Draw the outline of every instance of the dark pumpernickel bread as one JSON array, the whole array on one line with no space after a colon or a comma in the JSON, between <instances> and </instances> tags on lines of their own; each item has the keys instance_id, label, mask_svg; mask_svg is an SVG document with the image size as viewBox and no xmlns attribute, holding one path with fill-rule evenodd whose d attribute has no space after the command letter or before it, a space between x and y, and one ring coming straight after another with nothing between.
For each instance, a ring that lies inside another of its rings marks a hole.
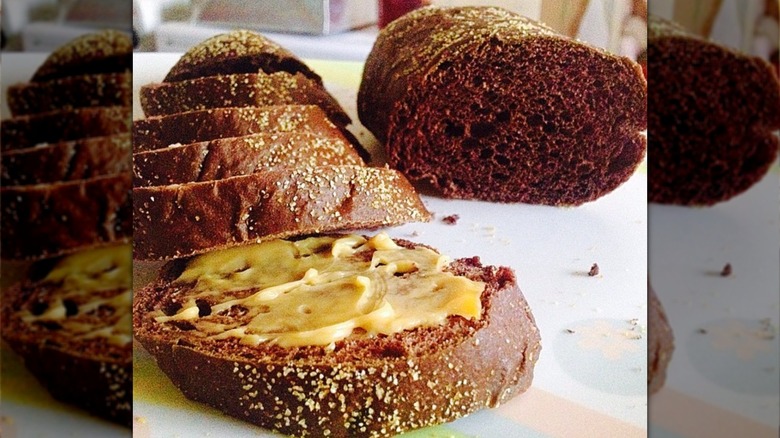
<instances>
[{"instance_id":1,"label":"dark pumpernickel bread","mask_svg":"<svg viewBox=\"0 0 780 438\"><path fill-rule=\"evenodd\" d=\"M132 85L131 72L118 73L97 74L66 77L45 82L35 82L21 83L10 86L7 91L7 103L13 116L25 115L65 109L87 107L132 106Z\"/></svg>"},{"instance_id":2,"label":"dark pumpernickel bread","mask_svg":"<svg viewBox=\"0 0 780 438\"><path fill-rule=\"evenodd\" d=\"M358 96L359 120L385 144L390 165L404 172L412 181L428 181L446 197L557 205L578 205L609 193L630 177L644 156L647 141L641 132L646 126L646 82L637 63L557 34L544 25L496 7L436 8L417 9L383 28L366 62Z\"/></svg>"},{"instance_id":3,"label":"dark pumpernickel bread","mask_svg":"<svg viewBox=\"0 0 780 438\"><path fill-rule=\"evenodd\" d=\"M476 257L452 261L447 270L486 284L481 296L482 313L479 320L450 315L443 325L413 328L387 336L350 336L335 343L332 351L320 346L281 347L273 344L245 345L232 338L217 340L205 337L185 324L158 323L150 313L163 311L167 316L179 309L192 293L192 286L171 284L187 260L177 260L164 267L159 279L136 293L134 303L133 320L135 336L155 358L159 366L188 398L213 406L228 414L260 426L296 436L370 437L391 436L404 431L450 421L487 407L495 407L527 389L531 384L534 366L541 349L539 333L528 305L517 285L515 275L510 268L485 266ZM419 246L410 242L397 241L408 248Z\"/></svg>"},{"instance_id":4,"label":"dark pumpernickel bread","mask_svg":"<svg viewBox=\"0 0 780 438\"><path fill-rule=\"evenodd\" d=\"M99 32L91 33L77 38L52 52L32 76L31 81L36 82L44 82L65 77L109 73L128 72L132 70L132 56L133 46L131 36L124 32L113 30L104 30Z\"/></svg>"},{"instance_id":5,"label":"dark pumpernickel bread","mask_svg":"<svg viewBox=\"0 0 780 438\"><path fill-rule=\"evenodd\" d=\"M303 131L271 134L259 134L221 139L137 153L133 155L134 186L155 186L222 179L234 176L245 175L281 167L300 167L322 165L364 165L363 161L350 143L343 139L324 136L310 132Z\"/></svg>"},{"instance_id":6,"label":"dark pumpernickel bread","mask_svg":"<svg viewBox=\"0 0 780 438\"><path fill-rule=\"evenodd\" d=\"M334 123L347 126L352 121L336 100L327 92L323 86L300 73L293 74L282 71L269 74L263 72L242 74L219 75L180 81L145 85L140 88L140 100L144 113L147 117L213 108L228 107L261 106L297 104L308 104L320 106Z\"/></svg>"},{"instance_id":7,"label":"dark pumpernickel bread","mask_svg":"<svg viewBox=\"0 0 780 438\"><path fill-rule=\"evenodd\" d=\"M670 362L674 348L674 341L672 331L664 310L657 296L649 283L648 286L648 370L648 393L656 393L664 384L666 377L666 371Z\"/></svg>"},{"instance_id":8,"label":"dark pumpernickel bread","mask_svg":"<svg viewBox=\"0 0 780 438\"><path fill-rule=\"evenodd\" d=\"M131 107L113 106L111 107L95 107L61 110L11 118L0 122L0 138L2 138L1 148L3 152L10 150L34 147L39 144L81 139L89 137L106 136L130 132L131 123Z\"/></svg>"},{"instance_id":9,"label":"dark pumpernickel bread","mask_svg":"<svg viewBox=\"0 0 780 438\"><path fill-rule=\"evenodd\" d=\"M294 74L300 73L320 84L322 79L292 53L259 33L243 30L237 30L232 32L218 35L208 39L188 50L171 69L163 80L167 83L208 76L244 73L256 73L262 71L268 73L283 71Z\"/></svg>"},{"instance_id":10,"label":"dark pumpernickel bread","mask_svg":"<svg viewBox=\"0 0 780 438\"><path fill-rule=\"evenodd\" d=\"M285 168L213 181L154 187L138 187L133 190L134 207L133 222L134 259L159 260L183 257L256 241L340 230L365 229L396 225L414 221L428 221L431 217L414 189L401 174L391 169L356 166L321 166L295 169Z\"/></svg>"},{"instance_id":11,"label":"dark pumpernickel bread","mask_svg":"<svg viewBox=\"0 0 780 438\"><path fill-rule=\"evenodd\" d=\"M771 132L780 129L780 83L771 65L762 59L744 54L687 32L675 23L651 15L648 20L648 45L647 54L649 78L649 129L653 151L648 158L648 172L653 176L649 179L648 197L651 202L685 205L711 205L730 199L751 187L763 177L777 157L779 139Z\"/></svg>"},{"instance_id":12,"label":"dark pumpernickel bread","mask_svg":"<svg viewBox=\"0 0 780 438\"><path fill-rule=\"evenodd\" d=\"M88 267L86 261L75 262L77 268L93 268L82 272L90 278L89 284L109 283L97 290L69 289L68 282L78 280L75 275L61 279L47 278L49 274L71 258L50 259L33 265L27 279L4 290L2 297L2 338L22 359L26 367L56 399L78 406L94 414L129 427L132 415L132 345L130 271L130 245L122 247L126 268L119 269L109 255L106 260L93 260ZM124 286L105 279L110 275L116 280L126 279ZM83 276L77 284L85 285Z\"/></svg>"},{"instance_id":13,"label":"dark pumpernickel bread","mask_svg":"<svg viewBox=\"0 0 780 438\"><path fill-rule=\"evenodd\" d=\"M79 250L128 240L132 234L132 223L131 174L126 173L97 177L93 179L27 186L5 186L0 189L0 203L2 210L0 217L0 233L2 240L0 255L3 259L39 259L71 253Z\"/></svg>"},{"instance_id":14,"label":"dark pumpernickel bread","mask_svg":"<svg viewBox=\"0 0 780 438\"><path fill-rule=\"evenodd\" d=\"M186 144L223 138L243 136L252 134L300 131L308 131L336 138L340 137L353 144L362 155L366 154L354 138L348 135L348 131L340 128L333 124L321 108L313 105L279 105L275 106L207 109L163 116L150 117L133 122L133 130L134 152L143 152L163 148L175 144Z\"/></svg>"},{"instance_id":15,"label":"dark pumpernickel bread","mask_svg":"<svg viewBox=\"0 0 780 438\"><path fill-rule=\"evenodd\" d=\"M130 171L131 163L132 145L130 133L109 136L93 137L78 140L55 143L44 146L6 151L1 155L0 174L0 184L6 186L39 184L84 179Z\"/></svg>"}]
</instances>

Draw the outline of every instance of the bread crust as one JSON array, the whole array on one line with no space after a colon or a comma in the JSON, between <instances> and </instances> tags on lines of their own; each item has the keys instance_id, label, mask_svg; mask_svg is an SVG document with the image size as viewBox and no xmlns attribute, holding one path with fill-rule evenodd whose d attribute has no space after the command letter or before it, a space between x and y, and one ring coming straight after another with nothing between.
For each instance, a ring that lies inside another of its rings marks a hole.
<instances>
[{"instance_id":1,"label":"bread crust","mask_svg":"<svg viewBox=\"0 0 780 438\"><path fill-rule=\"evenodd\" d=\"M243 348L238 343L224 342L219 344L181 331L166 331L154 325L146 315L178 294L186 294L186 290L171 287L165 272L177 270L169 264L159 279L139 292L134 303L134 335L154 357L160 367L188 398L213 406L228 414L249 422L295 436L373 437L393 435L408 430L453 420L483 408L496 406L527 389L531 384L534 365L541 349L539 333L527 303L517 286L514 274L509 268L483 267L476 258L455 260L450 268L453 272L487 284L482 296L483 313L479 322L452 315L444 326L412 329L386 337L370 339L351 337L337 343L334 351L328 352L322 347L299 347L288 349L270 346ZM406 246L415 246L409 242L399 242Z\"/></svg>"},{"instance_id":2,"label":"bread crust","mask_svg":"<svg viewBox=\"0 0 780 438\"><path fill-rule=\"evenodd\" d=\"M3 259L16 259L33 260L66 254L91 247L126 241L132 236L132 223L131 174L128 172L97 177L90 179L29 186L8 186L0 188L0 202L2 209L0 232L2 238L1 255Z\"/></svg>"},{"instance_id":3,"label":"bread crust","mask_svg":"<svg viewBox=\"0 0 780 438\"><path fill-rule=\"evenodd\" d=\"M0 184L5 186L42 184L91 178L130 171L132 148L131 137L129 133L110 136L93 137L71 141L59 142L44 146L6 151L2 155L0 165Z\"/></svg>"},{"instance_id":4,"label":"bread crust","mask_svg":"<svg viewBox=\"0 0 780 438\"><path fill-rule=\"evenodd\" d=\"M637 63L557 34L540 23L497 7L428 8L411 11L382 30L366 62L358 95L358 111L361 122L385 145L390 166L401 170L413 181L430 183L443 197L556 205L579 205L609 193L628 179L645 156L646 138L640 133L646 126L646 82Z\"/></svg>"},{"instance_id":5,"label":"bread crust","mask_svg":"<svg viewBox=\"0 0 780 438\"><path fill-rule=\"evenodd\" d=\"M648 393L652 394L660 390L664 384L666 379L666 371L670 362L674 349L674 337L664 309L652 287L648 284L648 368Z\"/></svg>"},{"instance_id":6,"label":"bread crust","mask_svg":"<svg viewBox=\"0 0 780 438\"><path fill-rule=\"evenodd\" d=\"M229 33L217 35L204 41L188 50L170 70L164 79L166 83L209 76L242 73L254 73L261 71L268 73L283 71L294 74L299 72L321 85L323 80L291 52L262 35L258 33L245 30L237 30Z\"/></svg>"},{"instance_id":7,"label":"bread crust","mask_svg":"<svg viewBox=\"0 0 780 438\"><path fill-rule=\"evenodd\" d=\"M109 29L84 35L73 40L52 52L32 76L31 81L36 82L44 82L65 77L93 74L125 72L132 70L132 55L133 47L132 40L127 33Z\"/></svg>"},{"instance_id":8,"label":"bread crust","mask_svg":"<svg viewBox=\"0 0 780 438\"><path fill-rule=\"evenodd\" d=\"M408 181L399 173L391 169L344 165L340 166L321 166L296 169L285 168L213 181L154 187L138 187L133 190L134 259L159 260L182 257L256 241L337 230L374 228L430 219L430 214Z\"/></svg>"},{"instance_id":9,"label":"bread crust","mask_svg":"<svg viewBox=\"0 0 780 438\"><path fill-rule=\"evenodd\" d=\"M131 107L113 106L111 107L92 107L61 110L16 117L0 122L0 135L2 139L1 148L3 152L10 150L28 148L47 143L75 140L91 137L114 135L129 132L131 125Z\"/></svg>"},{"instance_id":10,"label":"bread crust","mask_svg":"<svg viewBox=\"0 0 780 438\"><path fill-rule=\"evenodd\" d=\"M351 144L340 138L333 138L308 132L283 132L275 134L257 134L239 137L233 137L137 153L133 157L134 186L138 187L143 186L155 186L214 180L260 172L281 167L300 167L320 165L365 165Z\"/></svg>"},{"instance_id":11,"label":"bread crust","mask_svg":"<svg viewBox=\"0 0 780 438\"><path fill-rule=\"evenodd\" d=\"M269 74L263 72L225 75L218 75L180 81L143 85L140 90L140 103L146 116L157 116L205 109L225 107L263 106L294 104L308 104L320 106L335 124L343 126L350 124L351 120L338 103L325 89L320 83L308 78L301 73L292 74L282 71Z\"/></svg>"},{"instance_id":12,"label":"bread crust","mask_svg":"<svg viewBox=\"0 0 780 438\"><path fill-rule=\"evenodd\" d=\"M127 72L120 73L92 74L55 79L45 82L35 82L21 83L10 86L7 91L7 102L12 116L26 115L66 109L89 107L124 106L128 107L132 105L132 84L131 73Z\"/></svg>"}]
</instances>

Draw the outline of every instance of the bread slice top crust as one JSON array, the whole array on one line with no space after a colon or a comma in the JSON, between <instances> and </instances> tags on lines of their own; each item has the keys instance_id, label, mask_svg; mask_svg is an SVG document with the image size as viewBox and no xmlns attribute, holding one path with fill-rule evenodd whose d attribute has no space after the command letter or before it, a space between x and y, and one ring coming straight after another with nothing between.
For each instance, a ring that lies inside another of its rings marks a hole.
<instances>
[{"instance_id":1,"label":"bread slice top crust","mask_svg":"<svg viewBox=\"0 0 780 438\"><path fill-rule=\"evenodd\" d=\"M409 182L399 172L385 168L342 165L308 167L297 169L286 168L212 181L133 189L134 207L134 258L141 260L160 260L178 258L257 241L316 233L373 228L395 225L416 221L423 222L430 220L430 214Z\"/></svg>"},{"instance_id":2,"label":"bread slice top crust","mask_svg":"<svg viewBox=\"0 0 780 438\"><path fill-rule=\"evenodd\" d=\"M32 76L31 81L36 82L42 82L64 77L91 74L124 72L132 69L132 54L133 48L132 39L127 33L115 30L104 30L76 38L52 52Z\"/></svg>"},{"instance_id":3,"label":"bread slice top crust","mask_svg":"<svg viewBox=\"0 0 780 438\"><path fill-rule=\"evenodd\" d=\"M164 79L166 83L207 76L242 73L255 73L261 71L268 73L283 71L294 74L299 72L322 85L322 79L291 52L261 34L246 30L237 30L232 32L218 35L208 39L188 50L170 70Z\"/></svg>"},{"instance_id":4,"label":"bread slice top crust","mask_svg":"<svg viewBox=\"0 0 780 438\"><path fill-rule=\"evenodd\" d=\"M104 106L132 106L132 73L127 72L111 73L89 74L53 79L49 81L20 83L10 86L7 91L7 103L13 116L25 115L74 108Z\"/></svg>"},{"instance_id":5,"label":"bread slice top crust","mask_svg":"<svg viewBox=\"0 0 780 438\"><path fill-rule=\"evenodd\" d=\"M167 263L157 280L137 292L133 313L135 336L155 358L161 368L187 397L213 406L240 419L296 436L389 436L411 429L453 420L485 407L494 407L527 389L531 384L534 365L541 349L539 333L528 305L517 286L514 274L510 268L484 266L475 258L454 260L444 270L486 285L480 296L481 313L478 319L452 315L440 324L413 328L389 335L369 335L358 330L331 345L282 347L270 342L254 346L245 345L237 338L213 339L184 321L159 323L155 318L161 315L175 315L194 295L194 285L176 282L190 260L183 259ZM209 302L215 295L200 299L199 312L218 323L243 314L240 305L220 313ZM406 248L418 248L426 246L396 239L396 244Z\"/></svg>"}]
</instances>

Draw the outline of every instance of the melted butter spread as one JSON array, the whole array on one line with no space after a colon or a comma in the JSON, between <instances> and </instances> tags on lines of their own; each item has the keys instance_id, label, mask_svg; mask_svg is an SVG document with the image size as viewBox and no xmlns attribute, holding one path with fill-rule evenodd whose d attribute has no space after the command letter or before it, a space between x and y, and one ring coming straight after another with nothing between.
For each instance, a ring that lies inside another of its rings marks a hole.
<instances>
[{"instance_id":1,"label":"melted butter spread","mask_svg":"<svg viewBox=\"0 0 780 438\"><path fill-rule=\"evenodd\" d=\"M132 249L130 244L97 248L62 257L41 282L48 287L53 287L54 293L45 310L39 314L34 314L28 309L23 311L22 318L27 323L44 322L55 322L76 339L106 338L109 343L120 345L128 345L132 339L132 320L131 315L132 293L131 289Z\"/></svg>"},{"instance_id":2,"label":"melted butter spread","mask_svg":"<svg viewBox=\"0 0 780 438\"><path fill-rule=\"evenodd\" d=\"M381 233L367 240L363 236L315 237L297 241L278 240L212 252L193 258L175 283L192 285L194 292L175 314L168 316L157 310L154 315L156 322L189 321L199 332L216 339L239 338L242 343L255 346L266 341L284 346L330 345L351 335L356 329L369 335L390 334L417 327L442 325L450 314L479 319L481 312L480 298L485 285L443 270L451 259L430 249L419 247L411 249L398 246L387 234ZM209 312L202 312L203 301L209 302Z\"/></svg>"}]
</instances>

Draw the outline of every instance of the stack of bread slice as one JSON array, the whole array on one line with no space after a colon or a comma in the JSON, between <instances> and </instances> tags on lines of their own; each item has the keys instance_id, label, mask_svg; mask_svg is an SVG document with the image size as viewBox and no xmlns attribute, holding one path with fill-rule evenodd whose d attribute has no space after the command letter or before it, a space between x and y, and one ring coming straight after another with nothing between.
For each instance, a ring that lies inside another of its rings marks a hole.
<instances>
[{"instance_id":1,"label":"stack of bread slice","mask_svg":"<svg viewBox=\"0 0 780 438\"><path fill-rule=\"evenodd\" d=\"M2 122L2 161L0 169L2 259L17 261L28 270L23 279L2 291L2 339L20 355L27 367L56 398L80 406L97 415L129 426L131 421L132 382L131 291L131 218L132 210L131 139L130 135L132 86L131 71L132 42L128 35L115 31L101 31L78 38L51 53L28 82L11 85L7 90L7 101L12 117Z\"/></svg>"},{"instance_id":2,"label":"stack of bread slice","mask_svg":"<svg viewBox=\"0 0 780 438\"><path fill-rule=\"evenodd\" d=\"M134 258L165 262L154 281L136 290L133 315L134 334L185 396L257 425L297 436L385 436L450 420L502 402L528 388L540 347L538 330L510 268L482 266L477 257L452 261L428 246L391 238L385 233L363 236L370 230L431 218L411 184L394 169L366 166L362 148L344 127L349 119L323 87L321 79L298 58L257 33L238 31L210 38L183 55L161 84L144 85L140 92L146 119L134 121Z\"/></svg>"}]
</instances>

